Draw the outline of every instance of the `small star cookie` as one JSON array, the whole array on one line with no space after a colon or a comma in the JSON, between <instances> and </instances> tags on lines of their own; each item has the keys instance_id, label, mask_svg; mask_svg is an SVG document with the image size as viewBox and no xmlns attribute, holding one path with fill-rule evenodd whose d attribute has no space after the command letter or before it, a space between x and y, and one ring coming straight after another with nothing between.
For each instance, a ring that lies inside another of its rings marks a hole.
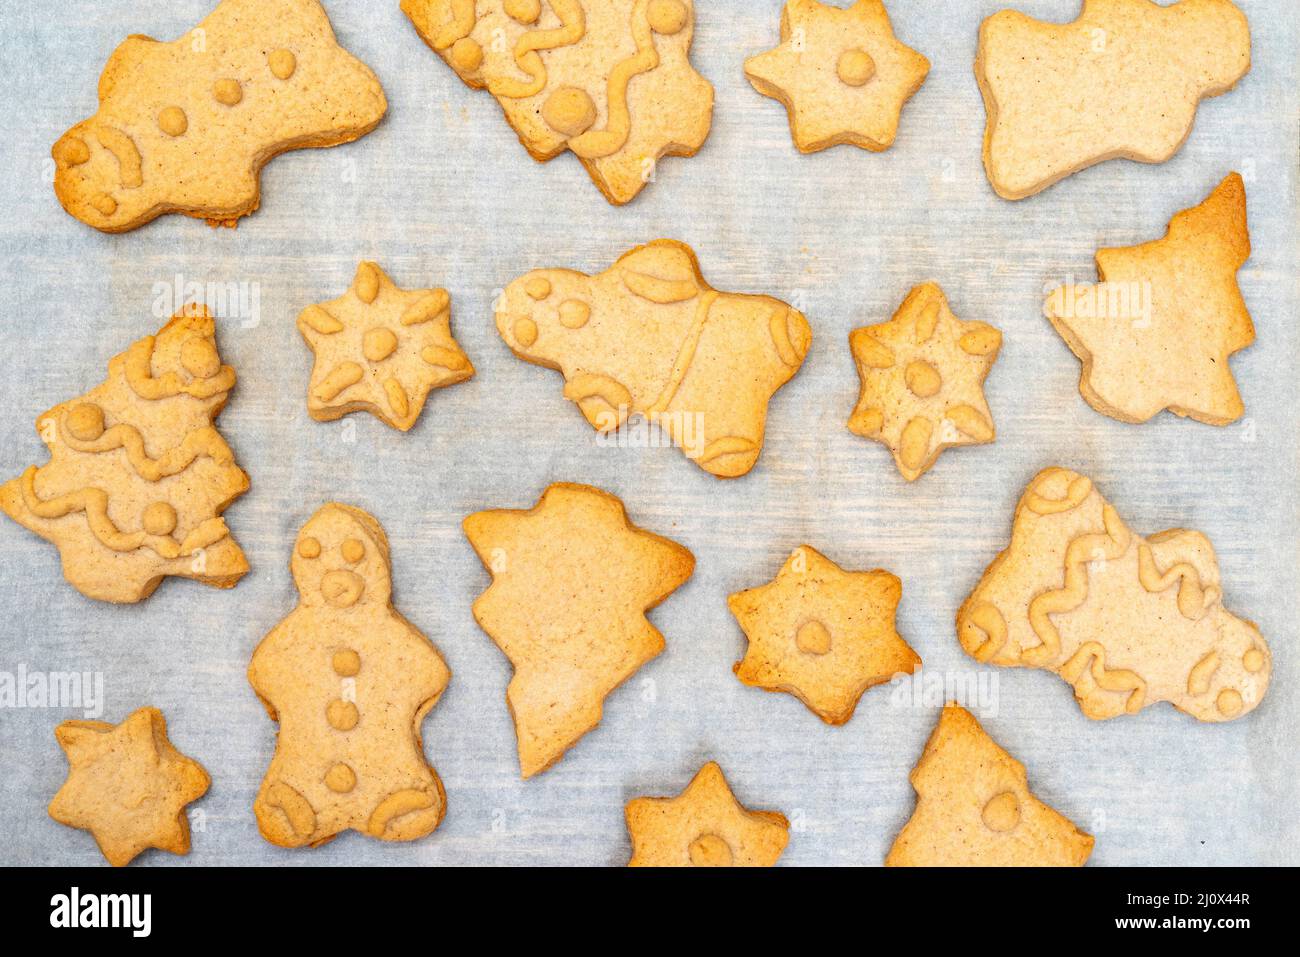
<instances>
[{"instance_id":1,"label":"small star cookie","mask_svg":"<svg viewBox=\"0 0 1300 957\"><path fill-rule=\"evenodd\" d=\"M789 822L781 813L773 811L749 811L736 800L718 763L710 762L703 766L685 790L675 798L637 798L627 802L625 814L633 850L629 866L675 867L694 866L773 866L788 843Z\"/></svg>"},{"instance_id":2,"label":"small star cookie","mask_svg":"<svg viewBox=\"0 0 1300 957\"><path fill-rule=\"evenodd\" d=\"M631 524L619 498L587 485L553 484L530 511L496 510L475 513L463 520L465 534L492 576L492 584L472 605L476 621L509 658L515 670L506 699L516 725L521 772L524 779L546 770L600 721L605 697L664 649L664 638L644 616L691 576L695 560L687 548Z\"/></svg>"},{"instance_id":3,"label":"small star cookie","mask_svg":"<svg viewBox=\"0 0 1300 957\"><path fill-rule=\"evenodd\" d=\"M895 615L902 588L899 578L885 571L847 572L808 545L796 548L771 584L729 595L728 605L750 641L744 659L733 667L739 679L746 685L793 694L829 725L845 724L852 716L860 697L867 689L891 679L897 673L913 673L921 659L895 631Z\"/></svg>"},{"instance_id":4,"label":"small star cookie","mask_svg":"<svg viewBox=\"0 0 1300 957\"><path fill-rule=\"evenodd\" d=\"M967 710L951 703L946 706L910 778L918 797L915 812L897 837L884 863L889 866L1082 866L1091 854L1095 840L1029 792L1024 766L995 743Z\"/></svg>"},{"instance_id":5,"label":"small star cookie","mask_svg":"<svg viewBox=\"0 0 1300 957\"><path fill-rule=\"evenodd\" d=\"M993 442L996 434L992 416L983 394L983 384L1000 350L1001 334L996 328L981 322L965 322L955 318L939 285L929 283L913 288L890 321L852 331L849 342L861 380L861 396L848 424L850 431L885 444L892 451L899 470L908 481L915 480L933 465L941 452L950 447Z\"/></svg>"},{"instance_id":6,"label":"small star cookie","mask_svg":"<svg viewBox=\"0 0 1300 957\"><path fill-rule=\"evenodd\" d=\"M196 762L177 751L167 738L166 722L158 709L142 707L117 726L101 721L65 720L54 733L69 762L68 777L47 809L52 819L70 827L89 831L112 866L124 866L149 847L184 855L190 851L190 829L185 807L205 794L211 782L207 772Z\"/></svg>"},{"instance_id":7,"label":"small star cookie","mask_svg":"<svg viewBox=\"0 0 1300 957\"><path fill-rule=\"evenodd\" d=\"M809 153L846 143L876 152L888 149L895 140L902 107L924 82L930 67L928 59L896 40L882 0L859 0L850 8L842 9L812 0L788 0L782 16L780 46L746 60L744 73L757 91L786 105L793 139L800 152Z\"/></svg>"},{"instance_id":8,"label":"small star cookie","mask_svg":"<svg viewBox=\"0 0 1300 957\"><path fill-rule=\"evenodd\" d=\"M350 290L337 300L309 307L299 315L298 328L316 357L308 392L308 413L318 421L331 421L356 411L368 411L388 425L405 433L415 424L431 391L470 379L475 369L450 332L450 297L445 289L404 290L396 286L374 262L362 261Z\"/></svg>"},{"instance_id":9,"label":"small star cookie","mask_svg":"<svg viewBox=\"0 0 1300 957\"><path fill-rule=\"evenodd\" d=\"M1164 238L1133 247L1100 249L1096 256L1100 284L1065 285L1051 292L1043 311L1083 365L1079 388L1086 401L1100 413L1128 423L1144 423L1165 409L1211 425L1226 425L1240 418L1245 410L1227 359L1255 341L1254 327L1236 281L1237 272L1251 254L1244 185L1238 173L1231 173L1202 204L1174 215Z\"/></svg>"}]
</instances>

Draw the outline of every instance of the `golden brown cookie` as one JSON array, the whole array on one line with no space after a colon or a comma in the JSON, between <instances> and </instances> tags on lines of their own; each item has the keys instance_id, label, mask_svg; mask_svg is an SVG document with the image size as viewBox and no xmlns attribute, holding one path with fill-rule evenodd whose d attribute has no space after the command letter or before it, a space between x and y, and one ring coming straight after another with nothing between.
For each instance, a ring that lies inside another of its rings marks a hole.
<instances>
[{"instance_id":1,"label":"golden brown cookie","mask_svg":"<svg viewBox=\"0 0 1300 957\"><path fill-rule=\"evenodd\" d=\"M588 422L600 433L614 432L634 414L658 425L693 462L717 477L733 478L752 470L762 449L768 404L775 392L797 373L811 344L811 328L801 312L771 297L721 293L709 287L689 246L661 239L625 253L611 268L596 276L560 269L537 269L508 285L495 316L498 330L513 351L527 361L561 371L565 379L564 396L577 404Z\"/></svg>"},{"instance_id":2,"label":"golden brown cookie","mask_svg":"<svg viewBox=\"0 0 1300 957\"><path fill-rule=\"evenodd\" d=\"M110 361L107 380L79 398L54 407L37 419L36 429L52 455L45 466L33 466L0 488L0 507L12 518L58 547L66 579L88 597L119 603L137 602L149 596L165 576L187 577L221 588L232 587L248 570L247 560L220 516L227 506L249 488L248 476L236 465L233 453L213 424L236 381L234 369L222 364L215 342L215 323L203 306L188 306L155 336L146 336Z\"/></svg>"},{"instance_id":3,"label":"golden brown cookie","mask_svg":"<svg viewBox=\"0 0 1300 957\"><path fill-rule=\"evenodd\" d=\"M521 772L524 779L546 770L600 721L605 697L664 649L664 638L644 616L691 576L695 560L687 548L631 524L619 498L587 485L553 484L530 511L496 510L473 513L463 521L466 536L492 577L492 584L472 605L477 622L507 656L515 670L507 692L507 702L516 725Z\"/></svg>"},{"instance_id":4,"label":"golden brown cookie","mask_svg":"<svg viewBox=\"0 0 1300 957\"><path fill-rule=\"evenodd\" d=\"M1230 613L1224 606L1217 559L1209 540L1199 532L1175 528L1145 539L1132 532L1086 477L1062 468L1048 468L1031 481L1016 510L1010 546L996 558L958 612L957 631L964 650L983 663L1049 669L1072 685L1082 711L1093 720L1135 713L1151 703L1165 701L1203 721L1231 720L1253 709L1265 696L1271 672L1270 650L1254 624Z\"/></svg>"},{"instance_id":5,"label":"golden brown cookie","mask_svg":"<svg viewBox=\"0 0 1300 957\"><path fill-rule=\"evenodd\" d=\"M1250 31L1245 15L1229 0L1184 0L1164 6L1148 0L1084 0L1079 18L1067 25L1043 22L1009 9L988 17L981 25L975 71L987 111L983 161L991 184L1000 197L1011 200L1026 198L1083 169L1115 157L1160 164L1173 157L1189 136L1200 100L1227 92L1250 70Z\"/></svg>"},{"instance_id":6,"label":"golden brown cookie","mask_svg":"<svg viewBox=\"0 0 1300 957\"><path fill-rule=\"evenodd\" d=\"M1065 285L1050 293L1043 311L1083 365L1079 391L1094 409L1117 420L1141 424L1165 409L1212 425L1225 425L1238 419L1245 410L1228 362L1230 355L1254 342L1254 328L1237 283L1236 273L1251 254L1244 185L1239 174L1231 173L1202 204L1174 215L1164 238L1133 247L1100 249L1096 256L1100 284Z\"/></svg>"},{"instance_id":7,"label":"golden brown cookie","mask_svg":"<svg viewBox=\"0 0 1300 957\"><path fill-rule=\"evenodd\" d=\"M633 850L629 866L681 867L690 866L773 866L788 843L789 822L781 813L774 811L749 811L736 800L718 763L710 762L703 766L683 792L675 798L637 797L626 804L625 815Z\"/></svg>"},{"instance_id":8,"label":"golden brown cookie","mask_svg":"<svg viewBox=\"0 0 1300 957\"><path fill-rule=\"evenodd\" d=\"M913 288L890 321L853 330L848 338L861 382L860 397L847 426L852 432L888 446L901 473L910 482L926 472L946 448L992 442L997 434L982 386L996 359L1001 345L1001 332L986 323L956 319L939 285L928 283Z\"/></svg>"},{"instance_id":9,"label":"golden brown cookie","mask_svg":"<svg viewBox=\"0 0 1300 957\"><path fill-rule=\"evenodd\" d=\"M475 369L450 332L451 301L446 289L403 290L395 285L376 263L363 261L359 266L351 289L338 299L306 308L298 318L298 329L316 356L308 392L308 413L317 421L331 421L356 411L368 411L388 425L405 433L415 424L431 391L470 379Z\"/></svg>"},{"instance_id":10,"label":"golden brown cookie","mask_svg":"<svg viewBox=\"0 0 1300 957\"><path fill-rule=\"evenodd\" d=\"M828 724L839 725L849 721L863 692L901 673L911 674L922 660L896 632L895 615L902 591L901 580L886 571L847 572L807 545L795 549L772 583L730 595L727 603L750 642L743 660L733 666L737 677L746 685L793 694Z\"/></svg>"},{"instance_id":11,"label":"golden brown cookie","mask_svg":"<svg viewBox=\"0 0 1300 957\"><path fill-rule=\"evenodd\" d=\"M230 227L260 205L260 170L272 158L291 149L331 146L355 140L375 128L387 109L385 95L374 73L339 45L319 0L224 0L196 27L174 42L161 42L139 34L128 37L111 56L99 81L97 114L71 128L53 145L56 195L69 214L107 233L135 229L163 214L178 212Z\"/></svg>"},{"instance_id":12,"label":"golden brown cookie","mask_svg":"<svg viewBox=\"0 0 1300 957\"><path fill-rule=\"evenodd\" d=\"M968 711L952 703L945 707L910 778L917 793L916 811L897 837L885 861L887 866L1083 866L1092 852L1094 839L1030 793L1024 766L996 744Z\"/></svg>"},{"instance_id":13,"label":"golden brown cookie","mask_svg":"<svg viewBox=\"0 0 1300 957\"><path fill-rule=\"evenodd\" d=\"M545 162L568 150L577 156L605 197L614 205L629 202L653 179L657 162L665 156L694 156L707 137L711 123L714 88L693 68L688 57L694 30L694 0L476 0L402 0L401 7L426 43L446 61L469 87L489 90L533 159Z\"/></svg>"},{"instance_id":14,"label":"golden brown cookie","mask_svg":"<svg viewBox=\"0 0 1300 957\"><path fill-rule=\"evenodd\" d=\"M253 806L260 832L268 841L283 847L320 846L349 828L385 841L411 841L430 834L444 818L446 799L441 781L425 759L420 728L450 680L450 671L432 643L392 607L391 570L387 537L374 517L357 508L333 503L323 506L301 530L289 565L299 594L299 605L260 642L247 669L250 683L279 728L274 755Z\"/></svg>"},{"instance_id":15,"label":"golden brown cookie","mask_svg":"<svg viewBox=\"0 0 1300 957\"><path fill-rule=\"evenodd\" d=\"M105 858L114 866L125 866L149 847L181 855L190 853L190 827L185 807L202 796L209 788L210 778L201 765L177 751L168 740L164 716L155 708L140 708L116 726L102 721L68 720L56 727L55 736L69 764L68 778L49 804L48 813L56 822L91 832Z\"/></svg>"},{"instance_id":16,"label":"golden brown cookie","mask_svg":"<svg viewBox=\"0 0 1300 957\"><path fill-rule=\"evenodd\" d=\"M788 0L782 13L780 46L745 61L745 74L756 90L783 103L788 112L792 136L800 152L809 153L846 143L876 152L886 150L893 144L904 104L922 85L929 71L929 60L896 39L883 0L857 0L847 10L814 0Z\"/></svg>"}]
</instances>

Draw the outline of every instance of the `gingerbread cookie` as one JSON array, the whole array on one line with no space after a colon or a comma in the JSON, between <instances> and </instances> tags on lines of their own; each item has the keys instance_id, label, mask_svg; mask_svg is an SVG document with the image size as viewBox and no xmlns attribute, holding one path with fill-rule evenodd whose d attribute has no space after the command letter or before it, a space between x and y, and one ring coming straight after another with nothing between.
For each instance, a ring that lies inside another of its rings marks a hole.
<instances>
[{"instance_id":1,"label":"gingerbread cookie","mask_svg":"<svg viewBox=\"0 0 1300 957\"><path fill-rule=\"evenodd\" d=\"M1226 425L1240 418L1245 410L1228 362L1230 355L1254 342L1254 328L1235 277L1251 253L1244 186L1239 175L1233 172L1198 206L1175 214L1164 238L1134 247L1099 249L1096 256L1100 285L1070 284L1050 293L1043 311L1083 365L1079 391L1095 410L1121 421L1141 424L1165 409L1213 425Z\"/></svg>"},{"instance_id":2,"label":"gingerbread cookie","mask_svg":"<svg viewBox=\"0 0 1300 957\"><path fill-rule=\"evenodd\" d=\"M1048 468L1033 480L1017 505L1010 546L996 558L958 612L957 629L963 649L982 663L1050 669L1072 685L1082 711L1092 720L1130 714L1163 700L1204 722L1230 720L1251 711L1265 696L1271 670L1270 650L1254 624L1230 613L1224 607L1217 560L1209 540L1199 532L1175 528L1144 539L1131 531L1086 477L1064 469Z\"/></svg>"},{"instance_id":3,"label":"gingerbread cookie","mask_svg":"<svg viewBox=\"0 0 1300 957\"><path fill-rule=\"evenodd\" d=\"M0 507L13 519L58 547L66 579L88 597L119 603L137 602L149 596L165 576L187 577L221 588L232 587L249 569L244 555L220 515L250 484L214 423L235 383L235 370L222 364L215 343L215 323L203 306L188 306L155 336L146 336L110 361L107 381L77 399L57 406L37 418L36 430L51 452L47 465L33 466L0 488Z\"/></svg>"},{"instance_id":4,"label":"gingerbread cookie","mask_svg":"<svg viewBox=\"0 0 1300 957\"><path fill-rule=\"evenodd\" d=\"M339 45L319 0L222 0L209 16L180 39L164 43L139 34L128 37L111 56L99 81L97 114L71 128L53 145L56 196L71 215L104 232L128 232L166 213L182 213L230 227L260 206L260 170L272 158L291 149L331 146L355 140L375 128L387 110L385 95L374 73Z\"/></svg>"},{"instance_id":5,"label":"gingerbread cookie","mask_svg":"<svg viewBox=\"0 0 1300 957\"><path fill-rule=\"evenodd\" d=\"M957 320L940 288L934 282L914 287L890 321L852 331L849 340L861 382L860 397L847 425L851 432L882 443L891 450L900 473L911 482L927 471L947 447L992 443L997 432L983 393L983 384L1000 350L1001 334L996 328L981 322Z\"/></svg>"},{"instance_id":6,"label":"gingerbread cookie","mask_svg":"<svg viewBox=\"0 0 1300 957\"><path fill-rule=\"evenodd\" d=\"M1063 25L1039 21L1017 11L1002 10L981 24L975 70L987 112L983 162L994 191L1007 200L1029 197L1082 169L1115 158L1162 164L1175 154L1189 136L1200 100L1227 92L1250 70L1250 33L1245 15L1229 0L1183 0L1164 7L1150 0L1084 0L1079 18Z\"/></svg>"},{"instance_id":7,"label":"gingerbread cookie","mask_svg":"<svg viewBox=\"0 0 1300 957\"><path fill-rule=\"evenodd\" d=\"M922 86L930 67L928 59L896 39L882 0L858 0L846 10L813 0L787 0L782 16L780 46L745 61L745 74L758 93L777 99L787 108L793 141L802 153L809 153L847 143L877 153L893 145L904 103Z\"/></svg>"},{"instance_id":8,"label":"gingerbread cookie","mask_svg":"<svg viewBox=\"0 0 1300 957\"><path fill-rule=\"evenodd\" d=\"M1024 766L996 744L967 710L951 703L945 707L910 778L917 795L916 810L897 837L885 861L887 866L1017 866L1082 866L1090 856L1095 840L1030 792Z\"/></svg>"},{"instance_id":9,"label":"gingerbread cookie","mask_svg":"<svg viewBox=\"0 0 1300 957\"><path fill-rule=\"evenodd\" d=\"M901 673L911 674L922 660L895 631L895 615L902 591L901 580L886 571L847 572L807 545L795 549L772 583L730 595L727 603L750 642L744 658L733 667L738 678L746 685L793 694L828 724L839 725L849 721L863 692Z\"/></svg>"},{"instance_id":10,"label":"gingerbread cookie","mask_svg":"<svg viewBox=\"0 0 1300 957\"><path fill-rule=\"evenodd\" d=\"M705 282L692 249L680 242L659 240L632 250L596 277L561 269L536 270L508 285L496 315L497 329L513 351L528 362L560 370L565 378L564 396L577 404L589 423L600 432L616 431L634 414L658 425L689 458L716 477L733 478L749 472L762 450L767 407L774 393L797 373L811 344L811 330L804 316L785 303L769 297L719 293Z\"/></svg>"},{"instance_id":11,"label":"gingerbread cookie","mask_svg":"<svg viewBox=\"0 0 1300 957\"><path fill-rule=\"evenodd\" d=\"M260 642L247 669L250 683L280 729L274 755L253 806L264 839L282 847L320 846L349 828L385 841L410 841L430 834L443 819L447 800L440 779L424 758L420 727L450 681L450 671L431 642L392 607L391 570L387 537L374 517L357 508L333 503L321 507L301 530L290 564L300 604Z\"/></svg>"},{"instance_id":12,"label":"gingerbread cookie","mask_svg":"<svg viewBox=\"0 0 1300 957\"><path fill-rule=\"evenodd\" d=\"M474 513L464 520L465 535L492 576L492 584L472 605L476 621L506 655L515 669L506 696L516 726L521 773L525 779L546 770L600 721L605 697L664 649L664 639L644 615L691 577L695 560L687 548L631 524L619 498L587 485L553 484L530 511L496 510Z\"/></svg>"},{"instance_id":13,"label":"gingerbread cookie","mask_svg":"<svg viewBox=\"0 0 1300 957\"><path fill-rule=\"evenodd\" d=\"M787 845L790 825L785 816L775 811L749 811L736 800L717 762L709 762L703 766L683 792L675 798L640 797L627 802L625 814L633 851L629 866L674 867L696 866L715 867L773 866Z\"/></svg>"},{"instance_id":14,"label":"gingerbread cookie","mask_svg":"<svg viewBox=\"0 0 1300 957\"><path fill-rule=\"evenodd\" d=\"M711 123L714 90L688 60L694 27L693 0L448 0L402 0L401 6L427 44L444 59L468 86L490 91L524 146L536 160L546 162L569 149L579 158L601 192L614 204L629 203L654 176L656 163L664 156L694 156L707 137Z\"/></svg>"},{"instance_id":15,"label":"gingerbread cookie","mask_svg":"<svg viewBox=\"0 0 1300 957\"><path fill-rule=\"evenodd\" d=\"M405 433L416 423L431 390L467 380L475 374L473 366L450 332L451 300L445 289L405 290L396 286L375 262L362 261L350 290L339 299L306 308L299 316L298 329L316 356L308 392L308 413L317 421L331 421L356 411L368 411L388 425Z\"/></svg>"},{"instance_id":16,"label":"gingerbread cookie","mask_svg":"<svg viewBox=\"0 0 1300 957\"><path fill-rule=\"evenodd\" d=\"M164 716L155 708L140 708L117 726L102 721L72 720L61 723L55 730L56 739L65 753L69 767L67 779L48 806L49 817L69 827L90 831L106 859L114 867L125 866L149 847L181 855L190 853L190 827L185 807L205 794L211 779L201 765L177 751L169 741Z\"/></svg>"}]
</instances>

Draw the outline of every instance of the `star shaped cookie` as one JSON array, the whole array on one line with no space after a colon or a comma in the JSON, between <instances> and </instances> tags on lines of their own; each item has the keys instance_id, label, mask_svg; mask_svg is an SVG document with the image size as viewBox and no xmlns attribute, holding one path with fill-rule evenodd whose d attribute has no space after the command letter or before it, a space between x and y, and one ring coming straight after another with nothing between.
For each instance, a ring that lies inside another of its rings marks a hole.
<instances>
[{"instance_id":1,"label":"star shaped cookie","mask_svg":"<svg viewBox=\"0 0 1300 957\"><path fill-rule=\"evenodd\" d=\"M467 537L494 580L473 605L474 617L515 667L506 697L516 725L521 772L524 779L546 770L601 720L603 699L664 648L664 638L644 616L691 576L695 559L685 547L630 524L620 499L593 487L557 483L548 488L530 511L494 510L471 514L462 523Z\"/></svg>"},{"instance_id":2,"label":"star shaped cookie","mask_svg":"<svg viewBox=\"0 0 1300 957\"><path fill-rule=\"evenodd\" d=\"M749 811L736 800L718 763L708 762L697 774L685 790L675 798L637 798L627 802L625 814L633 850L629 866L683 867L688 866L773 866L788 843L789 822L781 813L773 811Z\"/></svg>"},{"instance_id":3,"label":"star shaped cookie","mask_svg":"<svg viewBox=\"0 0 1300 957\"><path fill-rule=\"evenodd\" d=\"M828 724L841 725L851 718L864 691L901 673L912 673L921 659L895 631L895 615L902 589L900 579L885 571L847 572L808 545L795 549L772 583L730 595L727 603L750 642L744 659L733 666L737 676L745 685L793 694Z\"/></svg>"},{"instance_id":4,"label":"star shaped cookie","mask_svg":"<svg viewBox=\"0 0 1300 957\"><path fill-rule=\"evenodd\" d=\"M996 433L992 417L983 394L983 384L1000 350L1001 334L996 328L981 322L964 322L954 316L940 287L930 282L913 289L890 321L852 331L849 342L861 380L861 395L847 426L853 433L881 442L892 451L900 473L911 482L933 466L940 453L950 447L993 442Z\"/></svg>"},{"instance_id":5,"label":"star shaped cookie","mask_svg":"<svg viewBox=\"0 0 1300 957\"><path fill-rule=\"evenodd\" d=\"M111 866L125 866L150 846L182 855L190 851L190 829L185 807L206 793L211 780L205 770L196 762L177 751L168 740L165 720L158 709L142 707L117 726L101 721L65 720L54 733L69 762L68 778L49 804L49 815L63 825L90 831Z\"/></svg>"},{"instance_id":6,"label":"star shaped cookie","mask_svg":"<svg viewBox=\"0 0 1300 957\"><path fill-rule=\"evenodd\" d=\"M809 153L846 143L876 152L888 149L895 140L902 107L924 82L930 65L926 57L896 40L882 0L859 0L846 10L812 0L788 0L782 16L780 46L746 60L744 73L758 92L782 102L788 110L793 139L800 152Z\"/></svg>"},{"instance_id":7,"label":"star shaped cookie","mask_svg":"<svg viewBox=\"0 0 1300 957\"><path fill-rule=\"evenodd\" d=\"M450 333L450 297L445 289L404 290L396 286L375 262L362 261L351 288L342 298L306 308L299 316L297 327L316 356L307 397L309 414L318 421L331 421L356 411L368 411L388 425L405 433L417 420L431 390L465 381L474 375L473 365Z\"/></svg>"},{"instance_id":8,"label":"star shaped cookie","mask_svg":"<svg viewBox=\"0 0 1300 957\"><path fill-rule=\"evenodd\" d=\"M1121 421L1141 424L1165 409L1211 425L1226 425L1241 417L1244 407L1228 363L1229 356L1254 342L1254 327L1237 284L1236 273L1250 256L1245 191L1241 177L1235 172L1226 177L1204 202L1173 217L1164 238L1134 247L1101 249L1095 254L1101 284L1065 285L1051 292L1043 311L1083 365L1079 391L1095 410Z\"/></svg>"}]
</instances>

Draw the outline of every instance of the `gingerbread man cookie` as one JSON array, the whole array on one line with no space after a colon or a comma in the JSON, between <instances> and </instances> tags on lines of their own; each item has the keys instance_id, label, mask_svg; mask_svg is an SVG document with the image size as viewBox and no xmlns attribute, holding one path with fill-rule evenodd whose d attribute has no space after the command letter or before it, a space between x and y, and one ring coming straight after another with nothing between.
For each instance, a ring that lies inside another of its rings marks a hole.
<instances>
[{"instance_id":1,"label":"gingerbread man cookie","mask_svg":"<svg viewBox=\"0 0 1300 957\"><path fill-rule=\"evenodd\" d=\"M362 261L349 291L338 299L306 308L298 318L298 329L316 356L308 392L308 413L317 421L331 421L356 411L368 411L391 427L406 432L415 424L431 391L470 379L475 369L450 332L451 300L445 289L405 290L396 286L374 262Z\"/></svg>"},{"instance_id":2,"label":"gingerbread man cookie","mask_svg":"<svg viewBox=\"0 0 1300 957\"><path fill-rule=\"evenodd\" d=\"M733 794L719 765L711 761L701 768L685 790L675 798L638 797L626 803L625 814L633 851L629 867L718 867L773 866L787 845L790 825L784 815L775 811L751 811L740 804Z\"/></svg>"},{"instance_id":3,"label":"gingerbread man cookie","mask_svg":"<svg viewBox=\"0 0 1300 957\"><path fill-rule=\"evenodd\" d=\"M69 767L67 779L48 806L49 817L69 827L90 831L106 859L115 867L125 866L149 847L180 855L190 853L190 829L186 806L206 794L211 780L201 765L177 751L169 741L164 716L155 708L140 708L117 726L102 721L72 720L61 723L55 730L56 739L65 753Z\"/></svg>"},{"instance_id":4,"label":"gingerbread man cookie","mask_svg":"<svg viewBox=\"0 0 1300 957\"><path fill-rule=\"evenodd\" d=\"M349 828L385 841L411 841L430 834L442 820L447 802L441 782L424 757L420 727L450 681L450 672L434 645L392 606L388 541L381 526L371 515L357 508L331 503L322 507L301 530L290 565L300 597L299 606L265 637L253 654L248 671L250 684L280 727L274 755L254 804L259 830L268 841L283 847L320 846Z\"/></svg>"},{"instance_id":5,"label":"gingerbread man cookie","mask_svg":"<svg viewBox=\"0 0 1300 957\"><path fill-rule=\"evenodd\" d=\"M911 674L922 660L895 631L895 615L902 591L900 579L885 571L847 572L807 545L795 549L772 583L730 595L727 603L750 642L744 658L733 667L737 677L746 685L793 694L828 724L839 725L849 721L863 692L901 673Z\"/></svg>"},{"instance_id":6,"label":"gingerbread man cookie","mask_svg":"<svg viewBox=\"0 0 1300 957\"><path fill-rule=\"evenodd\" d=\"M1095 840L1030 792L1024 766L996 744L967 710L951 703L945 707L910 778L917 795L916 810L897 837L885 861L887 866L976 867L1083 866L1090 856Z\"/></svg>"},{"instance_id":7,"label":"gingerbread man cookie","mask_svg":"<svg viewBox=\"0 0 1300 957\"><path fill-rule=\"evenodd\" d=\"M565 378L564 396L577 404L588 422L601 433L617 430L634 414L660 426L692 461L715 476L731 479L749 472L762 450L767 407L772 395L796 374L811 344L811 329L803 315L785 303L770 297L720 293L706 284L693 251L682 243L661 239L626 253L609 269L596 276L560 269L535 270L508 285L495 318L500 334L515 353L529 362L560 370Z\"/></svg>"},{"instance_id":8,"label":"gingerbread man cookie","mask_svg":"<svg viewBox=\"0 0 1300 957\"><path fill-rule=\"evenodd\" d=\"M1226 425L1240 418L1245 410L1228 362L1230 355L1254 343L1254 328L1237 283L1236 274L1251 254L1244 185L1239 174L1229 174L1202 204L1174 215L1164 238L1133 247L1100 249L1095 256L1101 284L1068 284L1050 293L1043 311L1083 365L1079 391L1094 409L1121 422L1143 423L1165 409L1213 425Z\"/></svg>"},{"instance_id":9,"label":"gingerbread man cookie","mask_svg":"<svg viewBox=\"0 0 1300 957\"><path fill-rule=\"evenodd\" d=\"M813 0L788 0L782 14L780 46L746 60L744 73L758 92L781 102L787 108L793 141L801 152L808 153L847 143L877 153L893 145L904 103L922 86L930 67L927 58L896 40L883 0L858 0L846 10Z\"/></svg>"},{"instance_id":10,"label":"gingerbread man cookie","mask_svg":"<svg viewBox=\"0 0 1300 957\"><path fill-rule=\"evenodd\" d=\"M58 405L38 418L37 431L50 450L50 462L32 467L0 488L0 507L13 519L58 547L66 579L88 597L119 603L137 602L149 596L165 576L188 577L216 587L230 588L249 570L244 554L232 538L220 513L249 487L248 478L213 423L235 383L235 370L222 364L215 342L215 323L203 306L188 306L155 336L146 336L110 361L107 381L77 399Z\"/></svg>"},{"instance_id":11,"label":"gingerbread man cookie","mask_svg":"<svg viewBox=\"0 0 1300 957\"><path fill-rule=\"evenodd\" d=\"M496 510L474 513L464 520L465 535L492 576L492 585L473 603L474 618L511 661L515 671L507 691L507 701L516 726L521 773L525 779L546 770L601 720L604 698L664 649L664 638L644 616L688 579L694 570L694 556L685 547L631 524L619 498L587 485L553 484L530 511Z\"/></svg>"},{"instance_id":12,"label":"gingerbread man cookie","mask_svg":"<svg viewBox=\"0 0 1300 957\"><path fill-rule=\"evenodd\" d=\"M260 170L272 158L291 149L332 146L355 140L375 128L387 110L386 98L374 73L339 45L319 0L222 0L208 17L177 41L161 42L140 34L128 37L112 54L99 81L97 114L71 128L53 145L56 196L71 215L104 232L128 232L166 213L182 213L229 227L260 205Z\"/></svg>"},{"instance_id":13,"label":"gingerbread man cookie","mask_svg":"<svg viewBox=\"0 0 1300 957\"><path fill-rule=\"evenodd\" d=\"M1064 469L1048 468L1033 480L1017 505L1010 546L996 558L958 612L957 631L963 648L980 662L1051 670L1072 685L1082 711L1092 720L1131 714L1162 700L1204 722L1238 718L1260 704L1272 673L1270 650L1254 624L1230 613L1224 606L1217 561L1209 540L1199 532L1176 528L1144 539L1131 531L1086 477Z\"/></svg>"},{"instance_id":14,"label":"gingerbread man cookie","mask_svg":"<svg viewBox=\"0 0 1300 957\"><path fill-rule=\"evenodd\" d=\"M994 191L1007 200L1030 197L1073 173L1110 159L1123 158L1148 163L1164 163L1179 150L1191 132L1200 100L1229 91L1250 69L1250 33L1245 15L1229 0L1182 0L1164 7L1150 0L1086 0L1076 21L1062 25L1039 21L1017 11L1002 10L981 24L975 72L985 103L987 119L983 162Z\"/></svg>"},{"instance_id":15,"label":"gingerbread man cookie","mask_svg":"<svg viewBox=\"0 0 1300 957\"><path fill-rule=\"evenodd\" d=\"M961 322L953 314L942 291L935 283L914 287L890 321L852 331L849 342L861 380L861 395L847 425L851 432L884 444L891 450L900 473L910 482L926 472L946 448L992 442L996 434L992 416L983 394L983 384L1000 350L1001 334L996 328L981 322Z\"/></svg>"},{"instance_id":16,"label":"gingerbread man cookie","mask_svg":"<svg viewBox=\"0 0 1300 957\"><path fill-rule=\"evenodd\" d=\"M688 60L694 27L693 0L402 0L401 6L427 44L445 60L468 86L492 92L525 148L536 160L546 162L569 149L579 158L601 192L614 204L628 203L653 179L657 162L665 156L693 156L706 140L712 120L713 89Z\"/></svg>"}]
</instances>

